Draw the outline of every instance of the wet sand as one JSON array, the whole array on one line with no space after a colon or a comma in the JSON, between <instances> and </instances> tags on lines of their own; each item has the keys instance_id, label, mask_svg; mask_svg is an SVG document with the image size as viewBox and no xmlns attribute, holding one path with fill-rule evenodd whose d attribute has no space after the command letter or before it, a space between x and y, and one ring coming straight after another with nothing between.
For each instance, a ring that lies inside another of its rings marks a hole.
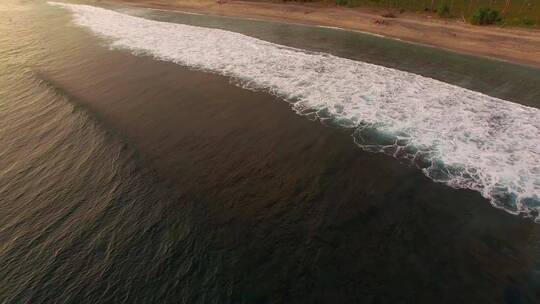
<instances>
[{"instance_id":1,"label":"wet sand","mask_svg":"<svg viewBox=\"0 0 540 304\"><path fill-rule=\"evenodd\" d=\"M97 0L101 3L113 2L151 8L174 10L180 10L192 12L287 22L336 27L367 32L464 53L490 57L517 63L540 67L540 30L511 28L501 28L493 26L486 27L474 26L455 19L441 19L431 16L414 13L396 14L398 18L387 18L381 17L385 10L362 8L346 8L326 5L319 3L305 3L301 4L285 3L271 3L264 1L222 1L222 3L212 0L110 0L106 1ZM385 24L378 24L382 19Z\"/></svg>"}]
</instances>

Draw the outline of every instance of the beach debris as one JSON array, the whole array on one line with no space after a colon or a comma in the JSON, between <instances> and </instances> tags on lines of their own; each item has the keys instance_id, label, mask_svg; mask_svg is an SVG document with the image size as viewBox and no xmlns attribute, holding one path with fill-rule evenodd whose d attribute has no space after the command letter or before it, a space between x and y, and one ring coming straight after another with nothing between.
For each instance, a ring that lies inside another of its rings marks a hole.
<instances>
[{"instance_id":1,"label":"beach debris","mask_svg":"<svg viewBox=\"0 0 540 304\"><path fill-rule=\"evenodd\" d=\"M396 15L391 12L387 12L381 15L381 16L385 18L396 18Z\"/></svg>"}]
</instances>

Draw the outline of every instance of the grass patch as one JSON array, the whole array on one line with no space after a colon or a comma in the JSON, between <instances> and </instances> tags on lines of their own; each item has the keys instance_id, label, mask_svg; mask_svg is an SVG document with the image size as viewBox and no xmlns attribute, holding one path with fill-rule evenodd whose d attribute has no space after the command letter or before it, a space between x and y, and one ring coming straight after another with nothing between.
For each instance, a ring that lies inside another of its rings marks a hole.
<instances>
[{"instance_id":1,"label":"grass patch","mask_svg":"<svg viewBox=\"0 0 540 304\"><path fill-rule=\"evenodd\" d=\"M520 17L522 18L505 19L502 25L505 26L517 26L531 28L539 27L539 24L532 19L527 17Z\"/></svg>"}]
</instances>

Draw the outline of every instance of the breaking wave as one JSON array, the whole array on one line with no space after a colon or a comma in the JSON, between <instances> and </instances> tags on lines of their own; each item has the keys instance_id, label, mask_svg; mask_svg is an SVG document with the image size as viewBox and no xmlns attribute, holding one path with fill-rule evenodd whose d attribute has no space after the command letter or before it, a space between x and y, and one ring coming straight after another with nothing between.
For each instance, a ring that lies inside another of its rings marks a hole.
<instances>
[{"instance_id":1,"label":"breaking wave","mask_svg":"<svg viewBox=\"0 0 540 304\"><path fill-rule=\"evenodd\" d=\"M540 110L496 98L415 74L322 53L314 53L275 44L237 33L221 30L148 20L96 7L49 2L73 11L76 24L89 28L95 33L108 39L112 47L150 55L158 59L231 77L246 88L266 90L289 101L296 113L318 118L327 123L353 129L355 142L364 150L390 154L396 157L408 159L432 179L456 188L472 189L479 192L495 206L511 213L532 217L539 222L540 200Z\"/></svg>"}]
</instances>

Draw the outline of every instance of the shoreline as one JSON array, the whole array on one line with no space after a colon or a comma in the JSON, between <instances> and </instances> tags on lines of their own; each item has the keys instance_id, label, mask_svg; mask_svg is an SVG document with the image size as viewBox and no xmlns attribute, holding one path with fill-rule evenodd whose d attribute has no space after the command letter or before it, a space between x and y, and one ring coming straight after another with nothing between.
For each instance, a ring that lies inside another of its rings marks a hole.
<instances>
[{"instance_id":1,"label":"shoreline","mask_svg":"<svg viewBox=\"0 0 540 304\"><path fill-rule=\"evenodd\" d=\"M464 54L480 56L533 67L540 68L540 30L516 28L502 28L491 26L475 26L453 19L441 19L428 15L413 13L396 14L396 18L387 18L380 16L388 10L365 8L346 8L326 5L319 3L282 3L239 1L229 1L222 3L212 0L113 0L101 1L97 3L123 4L138 7L165 10L243 18L259 20L291 23L354 31L427 46L444 49Z\"/></svg>"}]
</instances>

